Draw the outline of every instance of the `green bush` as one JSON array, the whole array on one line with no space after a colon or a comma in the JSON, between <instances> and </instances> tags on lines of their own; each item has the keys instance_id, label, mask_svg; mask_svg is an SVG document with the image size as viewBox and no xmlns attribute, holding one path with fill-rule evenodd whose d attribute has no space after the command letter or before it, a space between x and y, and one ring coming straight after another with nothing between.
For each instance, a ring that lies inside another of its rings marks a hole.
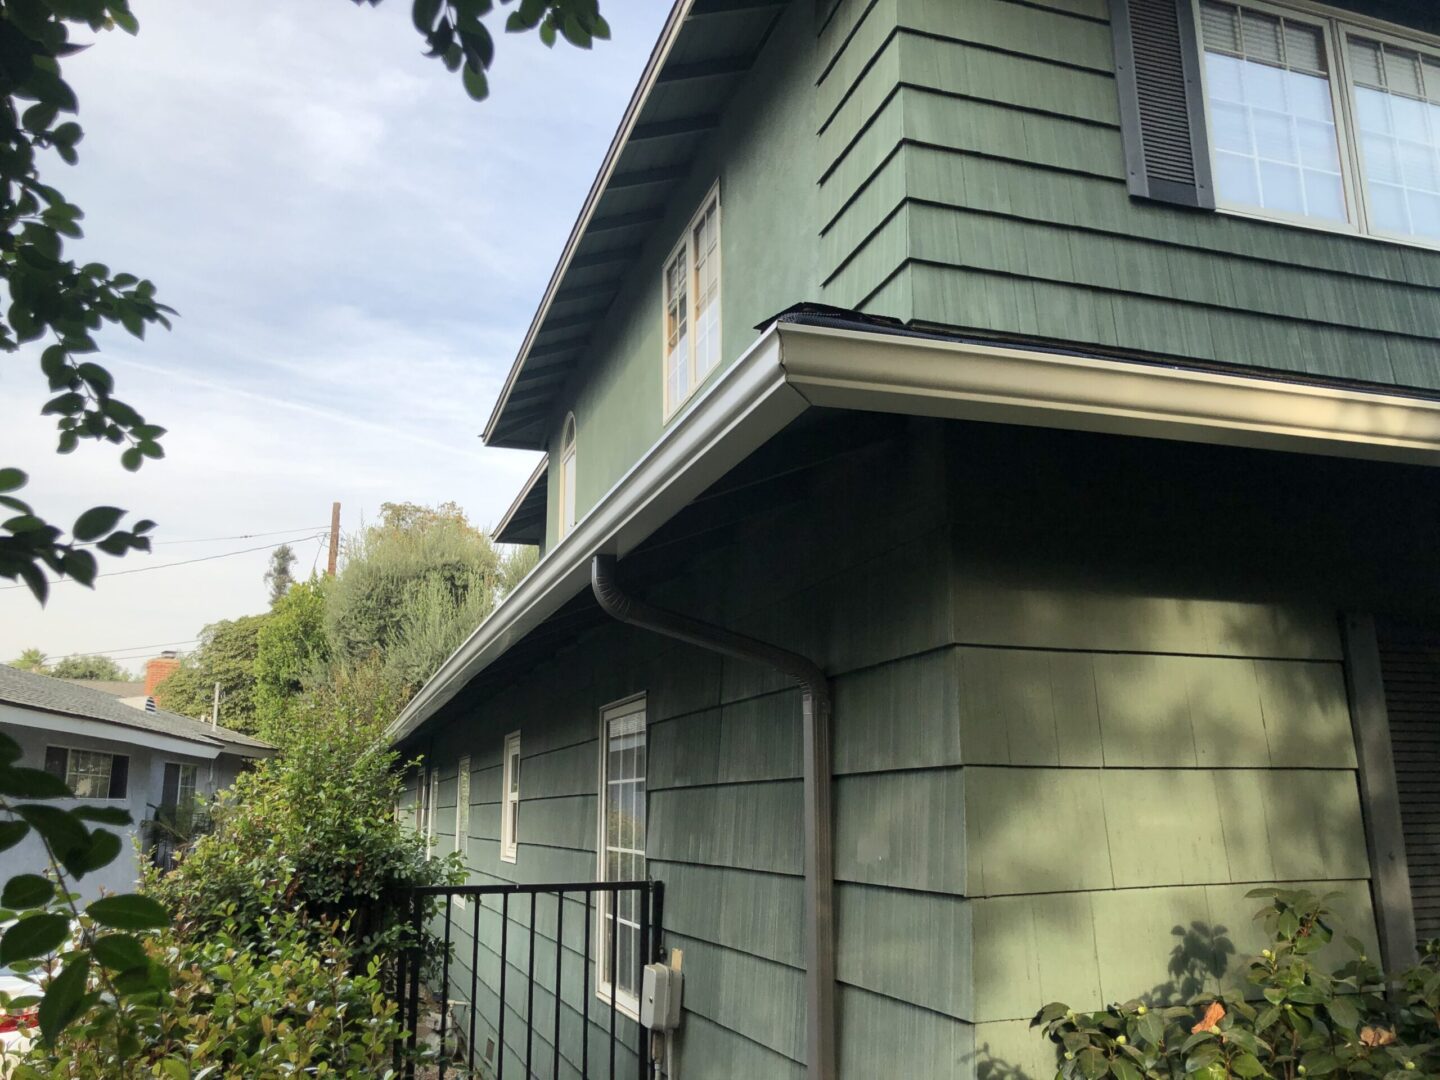
<instances>
[{"instance_id":1,"label":"green bush","mask_svg":"<svg viewBox=\"0 0 1440 1080\"><path fill-rule=\"evenodd\" d=\"M244 931L259 923L276 899L318 923L327 920L349 924L360 961L408 940L405 913L397 904L398 894L414 886L440 884L460 879L459 858L428 859L424 838L396 821L395 808L402 789L397 756L384 741L384 719L392 714L383 677L372 665L351 673L340 673L325 691L311 693L283 733L278 755L239 777L212 808L213 832L200 838L169 873L149 872L142 890L169 908L183 936L199 938L232 923Z\"/></svg>"},{"instance_id":2,"label":"green bush","mask_svg":"<svg viewBox=\"0 0 1440 1080\"><path fill-rule=\"evenodd\" d=\"M1337 969L1327 972L1317 963L1318 955L1336 937L1332 916L1323 899L1302 890L1258 889L1248 894L1268 901L1258 914L1274 943L1246 964L1247 991L1233 996L1199 995L1185 1005L1135 999L1095 1013L1079 1013L1061 1002L1044 1006L1035 1021L1058 1046L1061 1058L1057 1080L1162 1080L1272 1077L1281 1080L1316 1080L1323 1077L1374 1077L1397 1080L1440 1075L1440 942L1428 945L1418 966L1388 980L1355 939L1346 938L1355 956Z\"/></svg>"},{"instance_id":3,"label":"green bush","mask_svg":"<svg viewBox=\"0 0 1440 1080\"><path fill-rule=\"evenodd\" d=\"M393 1045L400 1032L396 1005L383 994L377 959L361 972L352 971L342 928L307 926L297 912L268 913L244 928L222 913L220 924L202 937L156 936L145 942L150 961L162 972L151 995L127 997L104 1023L80 1021L63 1031L51 1047L34 1047L13 1073L13 1080L124 1080L153 1077L171 1080L264 1080L301 1075L364 1079L389 1075Z\"/></svg>"}]
</instances>

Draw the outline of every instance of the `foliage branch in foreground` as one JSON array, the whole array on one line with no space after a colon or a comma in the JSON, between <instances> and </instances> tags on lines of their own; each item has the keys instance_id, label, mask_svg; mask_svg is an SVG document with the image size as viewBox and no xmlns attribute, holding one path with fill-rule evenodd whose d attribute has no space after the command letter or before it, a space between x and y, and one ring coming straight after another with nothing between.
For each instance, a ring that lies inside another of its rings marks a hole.
<instances>
[{"instance_id":1,"label":"foliage branch in foreground","mask_svg":"<svg viewBox=\"0 0 1440 1080\"><path fill-rule=\"evenodd\" d=\"M1355 938L1345 938L1355 956L1336 970L1325 970L1316 960L1335 935L1334 922L1325 900L1306 891L1266 888L1246 894L1268 901L1258 914L1274 943L1246 964L1247 989L1233 996L1200 995L1186 1005L1148 1004L1138 998L1095 1013L1080 1013L1059 1002L1045 1006L1034 1021L1058 1047L1061 1057L1057 1080L1182 1080L1221 1080L1266 1077L1286 1080L1363 1077L1400 1080L1440 1076L1440 942L1432 942L1417 965L1388 981Z\"/></svg>"}]
</instances>

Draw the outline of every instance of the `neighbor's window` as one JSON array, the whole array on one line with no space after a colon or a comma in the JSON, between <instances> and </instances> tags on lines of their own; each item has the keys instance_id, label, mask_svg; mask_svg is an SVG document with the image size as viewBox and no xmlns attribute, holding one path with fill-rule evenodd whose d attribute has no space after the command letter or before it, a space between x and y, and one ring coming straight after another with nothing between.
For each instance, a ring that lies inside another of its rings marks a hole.
<instances>
[{"instance_id":1,"label":"neighbor's window","mask_svg":"<svg viewBox=\"0 0 1440 1080\"><path fill-rule=\"evenodd\" d=\"M502 782L501 859L512 863L517 860L518 846L518 819L520 796L520 775L521 755L520 732L515 732L506 737L504 749L504 764Z\"/></svg>"},{"instance_id":2,"label":"neighbor's window","mask_svg":"<svg viewBox=\"0 0 1440 1080\"><path fill-rule=\"evenodd\" d=\"M685 234L665 265L663 276L664 324L664 412L667 420L694 392L720 361L720 302L719 189L713 190L688 226Z\"/></svg>"},{"instance_id":3,"label":"neighbor's window","mask_svg":"<svg viewBox=\"0 0 1440 1080\"><path fill-rule=\"evenodd\" d=\"M46 749L45 769L63 780L78 799L125 799L128 788L128 756L90 750L51 746Z\"/></svg>"},{"instance_id":4,"label":"neighbor's window","mask_svg":"<svg viewBox=\"0 0 1440 1080\"><path fill-rule=\"evenodd\" d=\"M643 696L601 711L601 795L599 876L602 881L641 881L646 875L646 701ZM598 935L598 991L605 1000L613 997L618 1006L634 1013L638 1008L639 925L636 893L625 892L613 903L601 893L597 899ZM610 970L612 948L615 954L615 971Z\"/></svg>"},{"instance_id":5,"label":"neighbor's window","mask_svg":"<svg viewBox=\"0 0 1440 1080\"><path fill-rule=\"evenodd\" d=\"M188 806L196 799L198 770L196 764L186 763L167 762L164 767L162 786L161 805L169 807Z\"/></svg>"},{"instance_id":6,"label":"neighbor's window","mask_svg":"<svg viewBox=\"0 0 1440 1080\"><path fill-rule=\"evenodd\" d=\"M1226 208L1388 237L1440 242L1440 46L1393 38L1346 21L1283 5L1202 0L1198 7L1204 54L1205 95L1217 202Z\"/></svg>"},{"instance_id":7,"label":"neighbor's window","mask_svg":"<svg viewBox=\"0 0 1440 1080\"><path fill-rule=\"evenodd\" d=\"M567 415L562 434L562 444L559 475L559 535L563 537L569 532L577 520L575 487L577 434L574 413Z\"/></svg>"}]
</instances>

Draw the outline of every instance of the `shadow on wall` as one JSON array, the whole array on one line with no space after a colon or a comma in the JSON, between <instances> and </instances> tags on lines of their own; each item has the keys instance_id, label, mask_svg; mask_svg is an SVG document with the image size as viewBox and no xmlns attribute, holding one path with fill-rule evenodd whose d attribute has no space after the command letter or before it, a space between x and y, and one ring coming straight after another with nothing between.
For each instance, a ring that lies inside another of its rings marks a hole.
<instances>
[{"instance_id":1,"label":"shadow on wall","mask_svg":"<svg viewBox=\"0 0 1440 1080\"><path fill-rule=\"evenodd\" d=\"M1182 1004L1203 993L1215 993L1222 982L1236 951L1227 926L1196 921L1187 925L1175 925L1170 932L1175 941L1167 965L1168 979L1134 996L1150 1006ZM1055 1074L1053 1069L1038 1077L1029 1069L994 1052L990 1043L978 1045L967 1064L973 1064L976 1080L1049 1080ZM1053 1047L1055 1070L1060 1067L1062 1048L1057 1044ZM1030 1034L1039 1044L1045 1037L1039 1027L1032 1027ZM1037 1012L1045 1003L1037 1003Z\"/></svg>"}]
</instances>

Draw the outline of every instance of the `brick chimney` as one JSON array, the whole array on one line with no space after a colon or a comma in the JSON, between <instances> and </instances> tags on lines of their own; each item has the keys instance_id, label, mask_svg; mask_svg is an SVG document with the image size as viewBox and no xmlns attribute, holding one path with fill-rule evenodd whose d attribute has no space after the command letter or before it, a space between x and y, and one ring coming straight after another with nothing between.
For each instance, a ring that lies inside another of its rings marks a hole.
<instances>
[{"instance_id":1,"label":"brick chimney","mask_svg":"<svg viewBox=\"0 0 1440 1080\"><path fill-rule=\"evenodd\" d=\"M176 651L168 650L163 652L157 657L151 659L146 663L145 682L145 696L150 697L154 696L156 689L172 674L181 666Z\"/></svg>"}]
</instances>

